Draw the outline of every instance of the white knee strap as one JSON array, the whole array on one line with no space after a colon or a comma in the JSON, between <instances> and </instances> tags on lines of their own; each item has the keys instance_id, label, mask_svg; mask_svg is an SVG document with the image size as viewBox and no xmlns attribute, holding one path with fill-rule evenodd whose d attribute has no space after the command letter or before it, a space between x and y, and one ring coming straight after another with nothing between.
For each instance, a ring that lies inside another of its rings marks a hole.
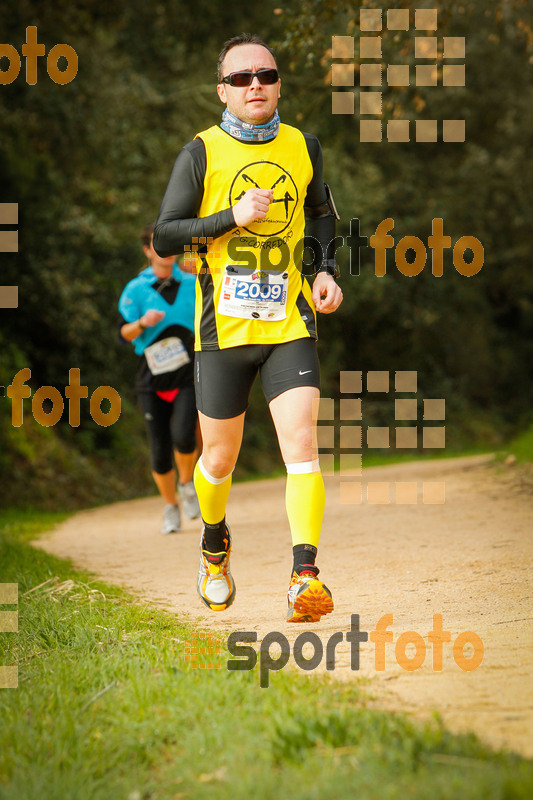
<instances>
[{"instance_id":1,"label":"white knee strap","mask_svg":"<svg viewBox=\"0 0 533 800\"><path fill-rule=\"evenodd\" d=\"M306 474L320 471L319 459L316 459L312 461L301 462L295 463L285 464L286 468L288 474Z\"/></svg>"},{"instance_id":2,"label":"white knee strap","mask_svg":"<svg viewBox=\"0 0 533 800\"><path fill-rule=\"evenodd\" d=\"M203 463L202 456L199 457L198 463L198 467L205 479L209 482L214 485L218 485L224 483L232 474L233 470L227 475L223 477L219 478L214 477L208 472Z\"/></svg>"}]
</instances>

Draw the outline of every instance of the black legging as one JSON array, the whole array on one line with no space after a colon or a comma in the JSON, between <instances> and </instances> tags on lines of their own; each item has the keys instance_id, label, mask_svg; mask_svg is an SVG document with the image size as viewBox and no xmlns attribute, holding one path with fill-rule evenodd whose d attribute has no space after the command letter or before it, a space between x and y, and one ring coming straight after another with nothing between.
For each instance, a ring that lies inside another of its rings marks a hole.
<instances>
[{"instance_id":1,"label":"black legging","mask_svg":"<svg viewBox=\"0 0 533 800\"><path fill-rule=\"evenodd\" d=\"M143 392L138 394L147 427L151 451L151 462L153 471L159 474L167 474L173 467L172 453L174 449L183 454L190 454L196 449L196 430L197 416L194 386L187 386L179 390L174 402L168 402L159 397L155 392Z\"/></svg>"}]
</instances>

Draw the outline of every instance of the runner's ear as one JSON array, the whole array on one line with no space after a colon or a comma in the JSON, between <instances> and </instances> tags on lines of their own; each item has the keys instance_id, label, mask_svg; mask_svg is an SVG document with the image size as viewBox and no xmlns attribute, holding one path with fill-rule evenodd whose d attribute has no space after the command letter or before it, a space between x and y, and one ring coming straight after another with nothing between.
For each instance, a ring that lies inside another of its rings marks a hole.
<instances>
[{"instance_id":1,"label":"runner's ear","mask_svg":"<svg viewBox=\"0 0 533 800\"><path fill-rule=\"evenodd\" d=\"M225 84L221 83L217 84L217 93L221 102L225 104L227 103L226 90Z\"/></svg>"}]
</instances>

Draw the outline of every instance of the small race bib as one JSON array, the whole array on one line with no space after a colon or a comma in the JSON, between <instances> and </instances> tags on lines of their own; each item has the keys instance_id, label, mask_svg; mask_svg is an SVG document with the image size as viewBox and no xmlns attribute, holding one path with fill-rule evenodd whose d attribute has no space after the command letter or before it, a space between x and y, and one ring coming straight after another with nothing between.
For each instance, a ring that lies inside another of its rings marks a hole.
<instances>
[{"instance_id":1,"label":"small race bib","mask_svg":"<svg viewBox=\"0 0 533 800\"><path fill-rule=\"evenodd\" d=\"M177 337L169 337L169 338L159 341L147 347L144 351L148 366L152 375L157 375L174 371L187 364L190 363L190 358L186 349L181 339Z\"/></svg>"},{"instance_id":2,"label":"small race bib","mask_svg":"<svg viewBox=\"0 0 533 800\"><path fill-rule=\"evenodd\" d=\"M260 319L264 321L278 321L286 318L286 309L288 286L288 274L274 271L267 272L259 270L252 271L237 267L227 266L222 286L218 309L219 313L227 316L248 319Z\"/></svg>"}]
</instances>

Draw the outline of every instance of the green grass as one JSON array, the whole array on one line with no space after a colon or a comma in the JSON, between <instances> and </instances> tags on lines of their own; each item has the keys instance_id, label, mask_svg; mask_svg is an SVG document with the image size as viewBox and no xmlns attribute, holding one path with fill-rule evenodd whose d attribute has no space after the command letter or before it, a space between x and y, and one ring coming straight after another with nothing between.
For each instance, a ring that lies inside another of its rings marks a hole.
<instances>
[{"instance_id":1,"label":"green grass","mask_svg":"<svg viewBox=\"0 0 533 800\"><path fill-rule=\"evenodd\" d=\"M533 425L532 425L520 434L507 445L504 452L500 454L501 459L505 459L508 455L513 455L517 458L517 463L533 463Z\"/></svg>"},{"instance_id":2,"label":"green grass","mask_svg":"<svg viewBox=\"0 0 533 800\"><path fill-rule=\"evenodd\" d=\"M185 661L184 647L193 630L173 615L135 601L121 590L98 583L86 574L28 545L27 539L58 520L58 515L25 513L0 516L0 581L19 583L19 633L0 633L0 665L19 665L19 689L0 690L0 799L7 800L177 800L187 798L206 800L271 800L277 798L389 800L461 798L465 800L525 800L533 796L533 763L510 753L493 753L473 736L451 736L437 720L422 726L404 716L372 710L361 683L347 685L290 670L272 673L269 689L260 689L258 672L229 672L223 654L221 670L197 670Z\"/></svg>"}]
</instances>

